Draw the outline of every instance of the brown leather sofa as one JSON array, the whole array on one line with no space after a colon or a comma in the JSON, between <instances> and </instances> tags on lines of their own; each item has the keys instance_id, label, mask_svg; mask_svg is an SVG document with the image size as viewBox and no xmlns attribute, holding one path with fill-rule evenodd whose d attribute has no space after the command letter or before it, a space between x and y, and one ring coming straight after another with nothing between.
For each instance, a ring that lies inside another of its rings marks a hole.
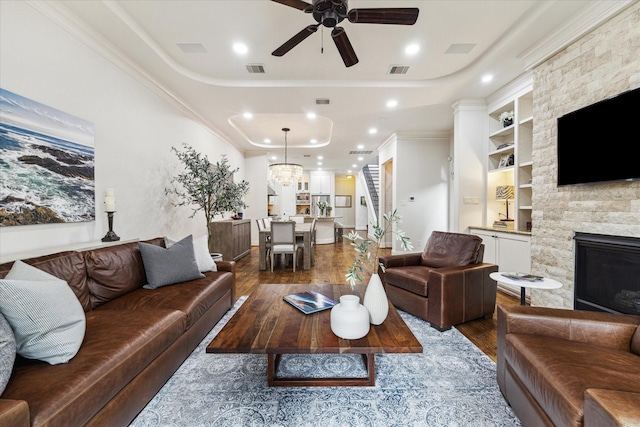
<instances>
[{"instance_id":1,"label":"brown leather sofa","mask_svg":"<svg viewBox=\"0 0 640 427\"><path fill-rule=\"evenodd\" d=\"M526 306L498 305L497 380L502 393L524 426L640 426L640 316Z\"/></svg>"},{"instance_id":2,"label":"brown leather sofa","mask_svg":"<svg viewBox=\"0 0 640 427\"><path fill-rule=\"evenodd\" d=\"M0 426L126 426L152 398L213 327L235 302L235 261L217 262L217 272L206 272L204 278L150 290L141 288L147 282L138 243L128 243L82 252L63 252L22 261L67 281L85 310L86 328L84 339L79 351L68 363L55 365L17 357L11 378L0 400ZM0 264L0 279L6 275L13 263ZM164 239L156 238L146 242L164 247Z\"/></svg>"},{"instance_id":3,"label":"brown leather sofa","mask_svg":"<svg viewBox=\"0 0 640 427\"><path fill-rule=\"evenodd\" d=\"M380 261L385 268L380 275L389 299L396 307L428 321L433 328L443 331L454 325L480 318L491 318L495 310L497 286L496 282L490 278L489 274L498 270L498 266L482 262L484 250L481 237L469 234L434 231L430 237L422 253L404 254L379 257Z\"/></svg>"}]
</instances>

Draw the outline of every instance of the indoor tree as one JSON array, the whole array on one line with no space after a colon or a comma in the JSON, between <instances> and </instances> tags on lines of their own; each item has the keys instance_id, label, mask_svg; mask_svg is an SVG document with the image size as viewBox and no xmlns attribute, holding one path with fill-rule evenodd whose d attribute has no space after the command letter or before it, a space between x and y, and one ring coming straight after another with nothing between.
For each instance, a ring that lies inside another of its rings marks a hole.
<instances>
[{"instance_id":1,"label":"indoor tree","mask_svg":"<svg viewBox=\"0 0 640 427\"><path fill-rule=\"evenodd\" d=\"M170 188L165 189L166 194L178 196L180 201L171 205L178 206L190 205L193 211L190 218L194 217L197 212L202 210L205 216L209 243L211 243L211 233L209 225L215 216L227 212L237 212L247 206L243 200L249 189L249 183L244 180L238 183L234 182L233 176L240 168L232 169L225 154L216 164L211 163L206 155L198 153L194 148L183 142L183 151L173 147L171 149L183 164L184 170L172 179Z\"/></svg>"}]
</instances>

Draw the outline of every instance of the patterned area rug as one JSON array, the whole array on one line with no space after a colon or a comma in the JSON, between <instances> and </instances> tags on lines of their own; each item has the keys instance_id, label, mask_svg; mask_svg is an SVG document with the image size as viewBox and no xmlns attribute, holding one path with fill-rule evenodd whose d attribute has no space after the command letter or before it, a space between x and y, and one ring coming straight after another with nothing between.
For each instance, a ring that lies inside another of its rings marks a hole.
<instances>
[{"instance_id":1,"label":"patterned area rug","mask_svg":"<svg viewBox=\"0 0 640 427\"><path fill-rule=\"evenodd\" d=\"M442 333L432 328L422 320L401 311L401 315L423 346L423 354L390 354L376 355L376 387L267 387L267 355L247 354L207 354L204 349L247 297L242 297L215 327L153 399L130 425L135 427L206 426L385 426L520 426L519 421L505 401L496 384L496 364L454 328ZM366 376L360 355L283 355L278 376Z\"/></svg>"}]
</instances>

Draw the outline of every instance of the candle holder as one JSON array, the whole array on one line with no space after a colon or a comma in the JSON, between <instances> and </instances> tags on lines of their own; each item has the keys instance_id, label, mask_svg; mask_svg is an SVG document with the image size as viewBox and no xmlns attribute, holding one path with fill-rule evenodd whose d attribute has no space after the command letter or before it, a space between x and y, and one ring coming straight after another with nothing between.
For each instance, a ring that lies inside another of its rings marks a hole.
<instances>
[{"instance_id":1,"label":"candle holder","mask_svg":"<svg viewBox=\"0 0 640 427\"><path fill-rule=\"evenodd\" d=\"M116 211L106 211L108 218L109 231L107 233L102 239L103 242L107 242L116 241L120 240L120 237L116 235L116 234L113 230L113 219L115 212Z\"/></svg>"}]
</instances>

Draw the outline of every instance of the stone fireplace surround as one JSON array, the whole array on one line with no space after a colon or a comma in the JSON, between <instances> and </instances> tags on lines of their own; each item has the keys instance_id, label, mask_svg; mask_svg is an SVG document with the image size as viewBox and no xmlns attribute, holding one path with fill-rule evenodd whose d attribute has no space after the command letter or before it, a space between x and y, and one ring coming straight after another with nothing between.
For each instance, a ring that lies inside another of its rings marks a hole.
<instances>
[{"instance_id":1,"label":"stone fireplace surround","mask_svg":"<svg viewBox=\"0 0 640 427\"><path fill-rule=\"evenodd\" d=\"M575 233L575 278L574 309L640 315L640 238L583 233Z\"/></svg>"},{"instance_id":2,"label":"stone fireplace surround","mask_svg":"<svg viewBox=\"0 0 640 427\"><path fill-rule=\"evenodd\" d=\"M545 61L535 66L533 70L534 106L532 190L532 256L531 273L556 279L564 285L558 290L531 290L531 305L573 309L574 305L574 232L640 237L640 182L618 182L558 187L556 155L557 118L569 112L609 97L640 86L640 57L636 54L640 46L640 2L637 2ZM585 141L585 149L598 150L619 150L621 155L629 155L629 141Z\"/></svg>"}]
</instances>

